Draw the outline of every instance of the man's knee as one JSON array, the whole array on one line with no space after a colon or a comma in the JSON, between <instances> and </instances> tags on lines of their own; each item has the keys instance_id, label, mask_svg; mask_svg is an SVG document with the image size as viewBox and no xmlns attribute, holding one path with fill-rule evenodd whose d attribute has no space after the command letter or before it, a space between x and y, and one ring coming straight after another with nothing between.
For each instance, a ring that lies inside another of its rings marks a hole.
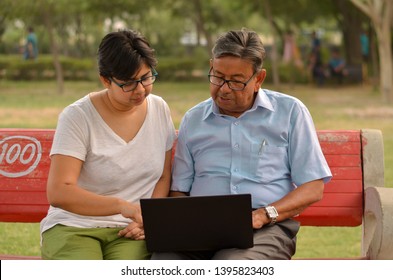
<instances>
[{"instance_id":1,"label":"man's knee","mask_svg":"<svg viewBox=\"0 0 393 280\"><path fill-rule=\"evenodd\" d=\"M246 260L253 259L250 252L248 250L232 249L222 249L224 250L217 251L213 257L212 259L215 260Z\"/></svg>"}]
</instances>

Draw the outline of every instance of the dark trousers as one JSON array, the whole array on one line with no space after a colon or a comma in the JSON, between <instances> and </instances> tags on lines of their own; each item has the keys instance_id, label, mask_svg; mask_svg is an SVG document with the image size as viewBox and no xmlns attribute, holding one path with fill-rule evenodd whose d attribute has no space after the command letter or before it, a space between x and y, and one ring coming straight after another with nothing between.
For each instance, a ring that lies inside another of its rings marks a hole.
<instances>
[{"instance_id":1,"label":"dark trousers","mask_svg":"<svg viewBox=\"0 0 393 280\"><path fill-rule=\"evenodd\" d=\"M153 253L152 260L224 260L289 260L296 253L296 235L298 232L300 225L296 220L289 219L272 226L267 225L260 229L254 231L254 244L253 248L243 249L232 248L228 249L223 249L216 251L203 251L173 252Z\"/></svg>"}]
</instances>

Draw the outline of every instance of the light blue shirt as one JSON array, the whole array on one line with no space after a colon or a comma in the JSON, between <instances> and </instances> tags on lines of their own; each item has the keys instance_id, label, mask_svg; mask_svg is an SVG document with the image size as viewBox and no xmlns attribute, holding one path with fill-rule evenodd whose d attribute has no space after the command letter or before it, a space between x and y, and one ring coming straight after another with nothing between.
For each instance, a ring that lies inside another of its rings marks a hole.
<instances>
[{"instance_id":1,"label":"light blue shirt","mask_svg":"<svg viewBox=\"0 0 393 280\"><path fill-rule=\"evenodd\" d=\"M308 110L302 102L295 98L281 93L260 89L252 108L245 112L238 118L220 114L218 108L211 98L190 109L183 117L180 127L173 168L173 180L171 188L173 191L190 192L190 196L247 193L252 195L253 208L260 208L280 199L295 188L307 182L323 178L325 183L329 181L332 175L322 152L311 116Z\"/></svg>"}]
</instances>

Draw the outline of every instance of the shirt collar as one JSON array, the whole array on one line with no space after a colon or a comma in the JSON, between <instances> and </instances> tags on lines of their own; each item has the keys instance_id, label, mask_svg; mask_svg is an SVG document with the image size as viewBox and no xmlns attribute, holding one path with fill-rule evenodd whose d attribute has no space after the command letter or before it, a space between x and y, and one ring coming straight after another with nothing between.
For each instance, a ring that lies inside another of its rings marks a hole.
<instances>
[{"instance_id":1,"label":"shirt collar","mask_svg":"<svg viewBox=\"0 0 393 280\"><path fill-rule=\"evenodd\" d=\"M250 109L245 112L255 111L258 107L261 107L267 109L274 112L274 108L271 102L266 93L264 89L259 89L255 100L253 105ZM203 120L207 119L209 116L213 114L218 116L222 115L219 111L218 107L215 103L211 97L209 100L211 104L209 105L211 106L207 106L203 117Z\"/></svg>"}]
</instances>

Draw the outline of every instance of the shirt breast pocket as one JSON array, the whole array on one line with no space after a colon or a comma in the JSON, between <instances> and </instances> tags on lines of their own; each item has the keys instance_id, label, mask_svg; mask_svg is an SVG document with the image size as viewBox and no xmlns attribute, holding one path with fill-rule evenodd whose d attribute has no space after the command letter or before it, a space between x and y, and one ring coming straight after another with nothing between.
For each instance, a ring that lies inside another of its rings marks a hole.
<instances>
[{"instance_id":1,"label":"shirt breast pocket","mask_svg":"<svg viewBox=\"0 0 393 280\"><path fill-rule=\"evenodd\" d=\"M255 144L252 147L250 165L249 170L251 174L250 175L255 178L255 179L264 183L267 183L276 179L281 179L286 178L289 170L288 161L287 150L287 146L273 146L268 144L263 146Z\"/></svg>"}]
</instances>

